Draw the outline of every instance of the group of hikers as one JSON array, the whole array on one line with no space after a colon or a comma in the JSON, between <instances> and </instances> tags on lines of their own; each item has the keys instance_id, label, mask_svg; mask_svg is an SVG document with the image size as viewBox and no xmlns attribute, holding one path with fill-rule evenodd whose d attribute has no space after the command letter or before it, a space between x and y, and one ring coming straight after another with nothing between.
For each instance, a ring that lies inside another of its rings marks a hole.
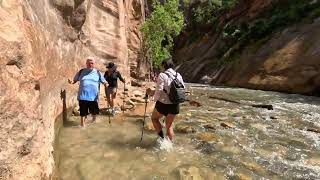
<instances>
[{"instance_id":1,"label":"group of hikers","mask_svg":"<svg viewBox=\"0 0 320 180\"><path fill-rule=\"evenodd\" d=\"M86 60L86 67L77 72L73 79L73 80L68 79L69 84L74 84L80 82L78 94L77 98L79 102L81 122L81 126L84 127L89 113L92 114L92 121L96 122L96 115L99 114L99 107L98 103L100 84L105 85L105 93L109 107L110 107L112 115L115 115L114 99L116 98L118 85L117 80L120 79L124 84L127 81L122 77L115 64L111 62L106 66L107 70L103 76L100 71L95 68L95 61L94 57L88 57ZM173 126L173 122L177 114L179 114L179 101L173 100L170 91L173 91L170 85L174 82L179 82L184 88L184 83L181 75L174 70L174 65L171 59L165 59L161 65L161 72L156 79L156 86L155 91L148 87L146 90L146 98L153 97L153 99L156 103L151 117L152 122L157 134L162 138L168 137L172 142L174 137ZM163 117L165 117L165 121L166 135L162 130L162 126L159 120Z\"/></svg>"}]
</instances>

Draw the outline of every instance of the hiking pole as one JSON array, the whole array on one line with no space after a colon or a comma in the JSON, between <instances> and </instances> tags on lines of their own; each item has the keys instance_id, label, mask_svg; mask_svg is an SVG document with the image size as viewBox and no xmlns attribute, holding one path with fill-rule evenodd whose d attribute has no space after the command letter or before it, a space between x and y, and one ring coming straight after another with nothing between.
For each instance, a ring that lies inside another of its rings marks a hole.
<instances>
[{"instance_id":1,"label":"hiking pole","mask_svg":"<svg viewBox=\"0 0 320 180\"><path fill-rule=\"evenodd\" d=\"M148 94L146 94L144 98L145 100L145 107L144 116L142 128L142 132L140 142L142 142L144 131L144 127L146 115L146 112L148 100Z\"/></svg>"},{"instance_id":2,"label":"hiking pole","mask_svg":"<svg viewBox=\"0 0 320 180\"><path fill-rule=\"evenodd\" d=\"M124 110L125 105L124 107L125 103L125 101L126 93L125 82L124 85L124 89L123 96L124 94L123 99L123 104L122 109L124 115L125 108Z\"/></svg>"},{"instance_id":3,"label":"hiking pole","mask_svg":"<svg viewBox=\"0 0 320 180\"><path fill-rule=\"evenodd\" d=\"M107 112L109 121L110 126L111 124L110 111L110 104L108 104Z\"/></svg>"}]
</instances>

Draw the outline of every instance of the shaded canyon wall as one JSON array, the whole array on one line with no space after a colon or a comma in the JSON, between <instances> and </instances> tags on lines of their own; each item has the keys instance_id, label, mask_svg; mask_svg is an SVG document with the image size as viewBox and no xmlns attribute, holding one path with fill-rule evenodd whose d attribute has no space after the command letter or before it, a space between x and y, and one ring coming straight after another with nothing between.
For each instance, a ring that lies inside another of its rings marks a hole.
<instances>
[{"instance_id":1,"label":"shaded canyon wall","mask_svg":"<svg viewBox=\"0 0 320 180\"><path fill-rule=\"evenodd\" d=\"M281 29L256 42L257 43L248 44L235 59L233 62L217 67L213 65L217 60L220 52L226 41L221 32L226 23L238 21L254 21L258 16L276 0L241 0L241 3L232 10L221 17L217 23L218 29L214 32L205 32L198 38L191 43L186 43L190 33L184 31L177 41L177 46L174 53L174 58L179 66L179 70L188 82L194 82L207 83L215 85L223 85L256 89L269 90L310 95L319 95L320 79L320 19L317 17L311 20L304 20ZM315 3L320 1L310 1L310 3Z\"/></svg>"},{"instance_id":2,"label":"shaded canyon wall","mask_svg":"<svg viewBox=\"0 0 320 180\"><path fill-rule=\"evenodd\" d=\"M143 20L144 14L143 8L144 4L143 0L40 0L1 0L0 5L0 116L0 179L46 179L51 177L54 164L53 157L54 124L57 117L61 116L64 102L67 108L72 107L76 102L76 96L77 86L67 85L67 78L72 78L75 73L85 65L85 56L95 56L97 60L97 68L104 72L105 70L104 63L111 61L115 62L125 77L129 78L129 64L136 64L137 56L140 46L140 36L138 29Z\"/></svg>"}]
</instances>

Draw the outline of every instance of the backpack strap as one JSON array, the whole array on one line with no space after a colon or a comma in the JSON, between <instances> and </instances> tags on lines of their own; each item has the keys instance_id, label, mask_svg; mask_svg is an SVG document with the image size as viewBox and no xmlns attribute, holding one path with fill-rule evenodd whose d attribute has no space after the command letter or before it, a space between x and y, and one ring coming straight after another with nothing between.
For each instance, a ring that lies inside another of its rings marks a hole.
<instances>
[{"instance_id":1,"label":"backpack strap","mask_svg":"<svg viewBox=\"0 0 320 180\"><path fill-rule=\"evenodd\" d=\"M177 77L178 73L176 71L176 74L173 79L170 75L170 73L166 72L163 73L166 74L168 77L169 78L173 80L177 79ZM167 94L168 94L167 90L164 88L163 87L163 91Z\"/></svg>"},{"instance_id":2,"label":"backpack strap","mask_svg":"<svg viewBox=\"0 0 320 180\"><path fill-rule=\"evenodd\" d=\"M80 77L82 72L83 72L85 68L81 69L80 69L78 73L78 81L80 81ZM99 78L100 81L101 79L101 74L99 70L97 69L96 68Z\"/></svg>"}]
</instances>

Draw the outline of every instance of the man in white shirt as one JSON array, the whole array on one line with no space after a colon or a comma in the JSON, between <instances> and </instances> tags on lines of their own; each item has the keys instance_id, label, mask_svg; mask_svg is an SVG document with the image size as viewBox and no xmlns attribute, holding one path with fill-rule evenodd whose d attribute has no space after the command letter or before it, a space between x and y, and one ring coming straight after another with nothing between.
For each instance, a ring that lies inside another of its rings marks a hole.
<instances>
[{"instance_id":1,"label":"man in white shirt","mask_svg":"<svg viewBox=\"0 0 320 180\"><path fill-rule=\"evenodd\" d=\"M152 114L151 120L158 135L162 138L164 138L164 133L163 135L161 124L159 121L162 117L165 117L165 123L167 135L172 142L174 137L173 127L172 125L176 115L179 114L180 107L179 104L175 104L170 101L168 93L170 89L170 85L174 78L177 78L183 85L184 87L184 83L182 78L180 74L173 70L174 66L174 65L171 59L166 60L162 62L162 67L164 70L164 72L160 73L157 79L156 86L156 88L153 92L149 87L147 90L147 95L154 96L154 101L156 101L156 104Z\"/></svg>"}]
</instances>

